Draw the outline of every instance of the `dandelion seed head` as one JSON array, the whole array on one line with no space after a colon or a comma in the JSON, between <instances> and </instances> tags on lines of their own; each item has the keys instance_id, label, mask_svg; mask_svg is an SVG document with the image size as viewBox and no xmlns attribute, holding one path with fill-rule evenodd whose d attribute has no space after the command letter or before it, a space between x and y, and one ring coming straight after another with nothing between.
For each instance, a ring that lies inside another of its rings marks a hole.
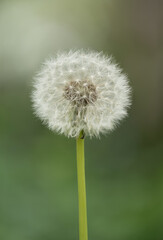
<instances>
[{"instance_id":1,"label":"dandelion seed head","mask_svg":"<svg viewBox=\"0 0 163 240\"><path fill-rule=\"evenodd\" d=\"M34 89L32 95L32 99L34 110L37 116L41 118L46 125L52 130L64 134L69 137L77 137L82 129L85 133L85 135L94 136L99 136L100 133L105 133L110 130L114 129L118 122L127 115L127 110L130 104L130 89L126 75L124 75L119 67L112 62L111 58L107 57L100 53L95 52L75 51L76 52L70 51L70 52L56 55L56 58L46 61L40 72L36 77L34 83Z\"/></svg>"}]
</instances>

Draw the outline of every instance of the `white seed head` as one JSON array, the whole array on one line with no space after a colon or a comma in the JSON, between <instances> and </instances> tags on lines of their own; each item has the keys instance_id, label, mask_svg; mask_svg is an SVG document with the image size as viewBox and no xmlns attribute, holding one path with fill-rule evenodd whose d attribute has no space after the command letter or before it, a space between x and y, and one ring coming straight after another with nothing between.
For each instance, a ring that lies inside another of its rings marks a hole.
<instances>
[{"instance_id":1,"label":"white seed head","mask_svg":"<svg viewBox=\"0 0 163 240\"><path fill-rule=\"evenodd\" d=\"M36 115L40 117L48 126L51 130L64 134L69 137L77 137L82 129L86 135L93 136L99 136L100 133L104 133L114 128L119 121L125 117L127 113L127 109L130 104L130 89L127 78L118 66L112 63L111 58L106 57L100 53L94 52L75 51L75 52L70 51L70 52L62 54L58 54L56 58L46 61L40 73L36 76L34 84L34 90L32 96L33 105Z\"/></svg>"}]
</instances>

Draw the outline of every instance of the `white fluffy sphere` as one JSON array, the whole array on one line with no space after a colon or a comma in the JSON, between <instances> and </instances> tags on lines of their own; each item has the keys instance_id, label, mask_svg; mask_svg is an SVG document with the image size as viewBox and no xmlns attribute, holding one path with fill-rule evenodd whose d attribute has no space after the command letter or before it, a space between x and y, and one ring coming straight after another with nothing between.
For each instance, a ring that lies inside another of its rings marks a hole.
<instances>
[{"instance_id":1,"label":"white fluffy sphere","mask_svg":"<svg viewBox=\"0 0 163 240\"><path fill-rule=\"evenodd\" d=\"M77 137L82 129L86 135L93 136L99 136L100 133L104 133L114 128L119 121L125 117L127 113L127 109L130 104L130 89L126 75L124 75L119 67L111 62L111 58L106 57L102 54L97 52L71 51L70 52L56 55L56 58L46 61L42 69L35 79L34 86L34 90L32 96L33 105L36 115L42 119L44 123L46 123L51 130L64 134L69 137Z\"/></svg>"}]
</instances>

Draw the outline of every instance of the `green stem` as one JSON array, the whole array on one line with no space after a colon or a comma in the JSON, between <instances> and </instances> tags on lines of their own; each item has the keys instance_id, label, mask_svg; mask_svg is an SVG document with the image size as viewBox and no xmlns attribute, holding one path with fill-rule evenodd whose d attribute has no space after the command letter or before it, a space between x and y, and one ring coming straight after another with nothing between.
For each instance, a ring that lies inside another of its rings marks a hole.
<instances>
[{"instance_id":1,"label":"green stem","mask_svg":"<svg viewBox=\"0 0 163 240\"><path fill-rule=\"evenodd\" d=\"M87 214L86 199L86 195L85 176L85 169L84 150L84 143L83 132L82 130L78 138L77 139L77 166L78 184L78 190L79 214L79 240L88 240L87 223Z\"/></svg>"}]
</instances>

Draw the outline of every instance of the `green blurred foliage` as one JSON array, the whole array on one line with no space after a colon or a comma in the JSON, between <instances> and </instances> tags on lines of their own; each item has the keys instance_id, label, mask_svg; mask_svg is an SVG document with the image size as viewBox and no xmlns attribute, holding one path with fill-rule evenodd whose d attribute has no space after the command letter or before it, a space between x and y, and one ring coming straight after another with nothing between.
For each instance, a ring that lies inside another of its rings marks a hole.
<instances>
[{"instance_id":1,"label":"green blurred foliage","mask_svg":"<svg viewBox=\"0 0 163 240\"><path fill-rule=\"evenodd\" d=\"M54 54L59 50L66 50L72 48L89 48L113 55L128 74L133 90L133 104L128 117L115 131L98 139L86 139L86 168L89 238L95 240L138 240L163 240L163 136L163 115L161 87L162 79L162 70L161 63L163 46L161 42L162 36L161 27L162 1L138 0L107 0L98 1L90 0L76 1L72 0L38 1L26 1L14 0L12 1L0 1L0 30L1 34L0 55L0 100L1 104L0 121L0 239L5 240L65 240L78 240L78 220L77 187L75 148L75 140L66 138L50 132L32 113L30 97L32 85L32 79L44 58Z\"/></svg>"}]
</instances>

